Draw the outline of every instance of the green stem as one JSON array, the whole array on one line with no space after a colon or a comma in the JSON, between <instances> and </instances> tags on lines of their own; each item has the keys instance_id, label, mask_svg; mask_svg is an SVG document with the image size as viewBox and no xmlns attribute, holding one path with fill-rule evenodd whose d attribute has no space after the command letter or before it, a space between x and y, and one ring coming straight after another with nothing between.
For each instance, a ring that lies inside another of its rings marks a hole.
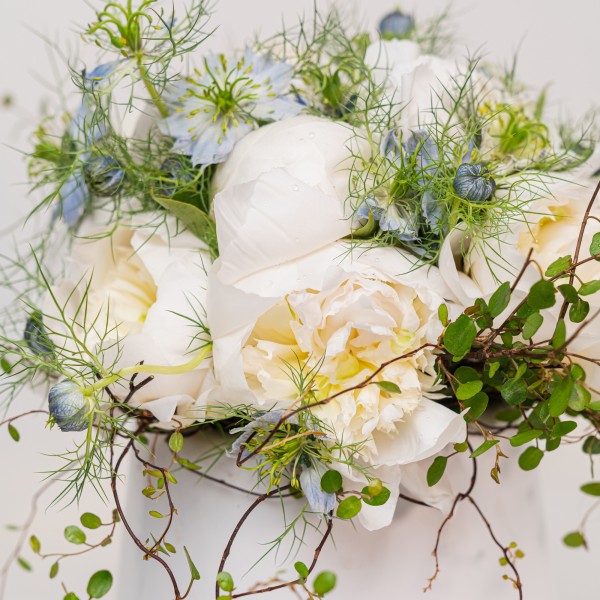
<instances>
[{"instance_id":1,"label":"green stem","mask_svg":"<svg viewBox=\"0 0 600 600\"><path fill-rule=\"evenodd\" d=\"M129 375L140 373L145 373L157 375L180 375L192 371L200 365L212 350L212 344L207 344L189 361L180 365L171 366L151 365L141 364L121 369L115 373L98 381L93 385L85 387L83 391L84 395L90 395L96 391L106 388L109 385Z\"/></svg>"},{"instance_id":2,"label":"green stem","mask_svg":"<svg viewBox=\"0 0 600 600\"><path fill-rule=\"evenodd\" d=\"M169 112L166 106L156 88L149 75L148 69L144 65L142 61L142 56L139 56L137 60L137 64L140 75L143 82L154 104L162 117L169 117Z\"/></svg>"}]
</instances>

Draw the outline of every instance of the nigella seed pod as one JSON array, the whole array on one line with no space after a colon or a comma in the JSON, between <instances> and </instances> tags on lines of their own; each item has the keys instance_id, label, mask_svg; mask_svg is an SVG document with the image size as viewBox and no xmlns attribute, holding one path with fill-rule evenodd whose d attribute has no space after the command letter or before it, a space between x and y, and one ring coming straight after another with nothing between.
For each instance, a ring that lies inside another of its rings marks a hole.
<instances>
[{"instance_id":1,"label":"nigella seed pod","mask_svg":"<svg viewBox=\"0 0 600 600\"><path fill-rule=\"evenodd\" d=\"M121 189L125 179L125 173L118 160L110 156L94 156L87 161L84 166L84 172L86 181L89 187L92 192L101 196L115 196Z\"/></svg>"},{"instance_id":2,"label":"nigella seed pod","mask_svg":"<svg viewBox=\"0 0 600 600\"><path fill-rule=\"evenodd\" d=\"M80 385L70 380L66 379L56 384L50 389L49 396L49 411L51 415L61 431L68 432L84 431L87 428L90 405Z\"/></svg>"},{"instance_id":3,"label":"nigella seed pod","mask_svg":"<svg viewBox=\"0 0 600 600\"><path fill-rule=\"evenodd\" d=\"M155 192L158 196L169 197L173 195L177 190L177 188L182 187L194 180L193 167L189 158L182 156L171 156L163 161L160 167L160 171L168 176L167 178L158 180L155 186Z\"/></svg>"},{"instance_id":4,"label":"nigella seed pod","mask_svg":"<svg viewBox=\"0 0 600 600\"><path fill-rule=\"evenodd\" d=\"M474 203L482 203L488 200L492 195L496 188L496 184L488 169L479 164L463 164L458 167L453 183L454 189L459 196L464 199Z\"/></svg>"},{"instance_id":5,"label":"nigella seed pod","mask_svg":"<svg viewBox=\"0 0 600 600\"><path fill-rule=\"evenodd\" d=\"M414 27L414 20L411 15L405 14L398 10L397 10L387 15L380 21L378 29L383 38L401 38L406 36Z\"/></svg>"},{"instance_id":6,"label":"nigella seed pod","mask_svg":"<svg viewBox=\"0 0 600 600\"><path fill-rule=\"evenodd\" d=\"M54 353L54 346L43 323L43 316L39 311L35 311L28 319L26 323L23 337L25 342L31 351L37 356L43 357L46 356L51 357Z\"/></svg>"}]
</instances>

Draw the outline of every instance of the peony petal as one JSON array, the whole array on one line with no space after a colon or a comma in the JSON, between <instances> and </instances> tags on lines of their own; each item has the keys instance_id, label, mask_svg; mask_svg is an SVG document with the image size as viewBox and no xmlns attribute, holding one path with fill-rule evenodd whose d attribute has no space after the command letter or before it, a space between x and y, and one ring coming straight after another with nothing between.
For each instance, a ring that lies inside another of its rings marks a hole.
<instances>
[{"instance_id":1,"label":"peony petal","mask_svg":"<svg viewBox=\"0 0 600 600\"><path fill-rule=\"evenodd\" d=\"M344 218L343 206L336 197L329 196L293 177L282 169L276 169L259 177L256 181L231 187L215 197L215 209L221 261L220 278L225 283L233 283L255 272L290 261L310 253L348 235L351 231L350 222Z\"/></svg>"},{"instance_id":2,"label":"peony petal","mask_svg":"<svg viewBox=\"0 0 600 600\"><path fill-rule=\"evenodd\" d=\"M459 443L464 441L466 437L466 423L462 415L454 412L439 403L423 398L415 411L402 422L396 424L397 433L392 437L379 432L373 433L378 452L378 463L382 465L404 465L419 461L437 454L449 443Z\"/></svg>"}]
</instances>

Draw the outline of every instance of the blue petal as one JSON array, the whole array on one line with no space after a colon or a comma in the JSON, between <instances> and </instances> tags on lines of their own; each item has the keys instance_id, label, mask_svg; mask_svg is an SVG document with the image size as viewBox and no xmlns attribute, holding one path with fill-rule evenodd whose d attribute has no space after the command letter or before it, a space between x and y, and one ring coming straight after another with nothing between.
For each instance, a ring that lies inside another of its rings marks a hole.
<instances>
[{"instance_id":1,"label":"blue petal","mask_svg":"<svg viewBox=\"0 0 600 600\"><path fill-rule=\"evenodd\" d=\"M321 487L321 479L323 475L327 470L324 464L319 461L310 466L303 469L299 477L300 485L312 512L323 514L330 514L335 508L336 494L325 492Z\"/></svg>"},{"instance_id":2,"label":"blue petal","mask_svg":"<svg viewBox=\"0 0 600 600\"><path fill-rule=\"evenodd\" d=\"M89 189L85 183L82 173L79 171L70 176L61 187L59 193L59 205L55 208L52 219L55 220L60 217L64 220L69 227L73 227L78 224L84 213L90 197Z\"/></svg>"}]
</instances>

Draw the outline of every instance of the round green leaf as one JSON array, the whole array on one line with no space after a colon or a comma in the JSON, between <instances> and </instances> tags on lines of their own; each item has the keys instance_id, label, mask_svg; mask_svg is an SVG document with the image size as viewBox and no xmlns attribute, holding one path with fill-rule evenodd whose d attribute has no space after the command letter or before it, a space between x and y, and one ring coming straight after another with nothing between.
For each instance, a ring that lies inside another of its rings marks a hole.
<instances>
[{"instance_id":1,"label":"round green leaf","mask_svg":"<svg viewBox=\"0 0 600 600\"><path fill-rule=\"evenodd\" d=\"M336 513L339 518L344 519L351 519L357 515L360 511L362 507L362 503L359 497L354 496L350 496L343 500L338 506Z\"/></svg>"},{"instance_id":2,"label":"round green leaf","mask_svg":"<svg viewBox=\"0 0 600 600\"><path fill-rule=\"evenodd\" d=\"M79 597L74 594L75 593L70 592L65 595L63 600L79 600Z\"/></svg>"},{"instance_id":3,"label":"round green leaf","mask_svg":"<svg viewBox=\"0 0 600 600\"><path fill-rule=\"evenodd\" d=\"M543 317L538 311L528 316L523 326L522 335L525 340L530 340L540 328L543 322Z\"/></svg>"},{"instance_id":4,"label":"round green leaf","mask_svg":"<svg viewBox=\"0 0 600 600\"><path fill-rule=\"evenodd\" d=\"M527 300L527 302L532 309L539 310L549 308L555 304L555 295L556 291L552 282L545 280L540 280L531 287Z\"/></svg>"},{"instance_id":5,"label":"round green leaf","mask_svg":"<svg viewBox=\"0 0 600 600\"><path fill-rule=\"evenodd\" d=\"M101 598L109 592L113 583L113 576L108 570L102 570L95 573L90 579L87 586L87 592L90 598L97 599Z\"/></svg>"},{"instance_id":6,"label":"round green leaf","mask_svg":"<svg viewBox=\"0 0 600 600\"><path fill-rule=\"evenodd\" d=\"M456 320L448 325L444 334L443 343L447 351L453 355L455 362L464 357L470 350L477 335L477 330L474 323L468 316L463 314L459 316Z\"/></svg>"},{"instance_id":7,"label":"round green leaf","mask_svg":"<svg viewBox=\"0 0 600 600\"><path fill-rule=\"evenodd\" d=\"M466 383L461 384L456 390L456 395L457 399L463 401L471 398L481 391L483 387L483 382L480 380L474 380Z\"/></svg>"},{"instance_id":8,"label":"round green leaf","mask_svg":"<svg viewBox=\"0 0 600 600\"><path fill-rule=\"evenodd\" d=\"M593 235L592 241L590 245L590 255L592 256L596 256L600 255L600 232L598 232Z\"/></svg>"},{"instance_id":9,"label":"round green leaf","mask_svg":"<svg viewBox=\"0 0 600 600\"><path fill-rule=\"evenodd\" d=\"M540 449L534 446L532 446L527 448L520 456L518 460L519 465L523 470L527 471L535 469L539 464L544 456L544 452Z\"/></svg>"},{"instance_id":10,"label":"round green leaf","mask_svg":"<svg viewBox=\"0 0 600 600\"><path fill-rule=\"evenodd\" d=\"M82 525L89 529L96 529L100 527L102 523L100 518L96 515L92 513L87 512L82 515L80 519Z\"/></svg>"},{"instance_id":11,"label":"round green leaf","mask_svg":"<svg viewBox=\"0 0 600 600\"><path fill-rule=\"evenodd\" d=\"M307 565L302 562L299 561L294 564L294 568L301 578L306 579L309 575L309 571Z\"/></svg>"},{"instance_id":12,"label":"round green leaf","mask_svg":"<svg viewBox=\"0 0 600 600\"><path fill-rule=\"evenodd\" d=\"M491 295L488 306L491 317L497 317L506 309L509 303L511 295L511 288L509 282L505 282Z\"/></svg>"},{"instance_id":13,"label":"round green leaf","mask_svg":"<svg viewBox=\"0 0 600 600\"><path fill-rule=\"evenodd\" d=\"M500 391L503 399L510 405L517 405L523 403L527 398L528 389L526 382L522 379L518 379L516 380L512 379L506 381L502 386Z\"/></svg>"},{"instance_id":14,"label":"round green leaf","mask_svg":"<svg viewBox=\"0 0 600 600\"><path fill-rule=\"evenodd\" d=\"M600 454L600 439L593 436L589 436L585 441L582 447L583 452L590 454Z\"/></svg>"},{"instance_id":15,"label":"round green leaf","mask_svg":"<svg viewBox=\"0 0 600 600\"><path fill-rule=\"evenodd\" d=\"M574 548L584 546L585 548L586 542L584 536L579 532L571 532L564 536L563 543L567 546Z\"/></svg>"},{"instance_id":16,"label":"round green leaf","mask_svg":"<svg viewBox=\"0 0 600 600\"><path fill-rule=\"evenodd\" d=\"M231 592L234 588L234 582L232 576L227 572L220 572L217 576L217 582L220 589L226 592Z\"/></svg>"},{"instance_id":17,"label":"round green leaf","mask_svg":"<svg viewBox=\"0 0 600 600\"><path fill-rule=\"evenodd\" d=\"M32 550L36 555L40 552L41 546L39 539L34 535L32 535L29 540L29 543Z\"/></svg>"},{"instance_id":18,"label":"round green leaf","mask_svg":"<svg viewBox=\"0 0 600 600\"><path fill-rule=\"evenodd\" d=\"M510 439L511 446L516 447L520 446L533 440L539 437L544 433L540 430L527 430L516 434Z\"/></svg>"},{"instance_id":19,"label":"round green leaf","mask_svg":"<svg viewBox=\"0 0 600 600\"><path fill-rule=\"evenodd\" d=\"M322 572L315 578L313 586L314 592L319 595L324 595L330 592L335 588L336 582L336 575L329 571Z\"/></svg>"},{"instance_id":20,"label":"round green leaf","mask_svg":"<svg viewBox=\"0 0 600 600\"><path fill-rule=\"evenodd\" d=\"M324 473L321 479L321 487L325 492L330 493L335 493L341 491L343 486L342 476L338 471L334 470L329 470Z\"/></svg>"},{"instance_id":21,"label":"round green leaf","mask_svg":"<svg viewBox=\"0 0 600 600\"><path fill-rule=\"evenodd\" d=\"M368 486L363 488L362 493L366 496L371 496L366 498L363 498L363 502L371 506L380 506L385 504L389 499L391 495L391 491L387 488L383 487L379 493L375 495L371 495L370 491Z\"/></svg>"},{"instance_id":22,"label":"round green leaf","mask_svg":"<svg viewBox=\"0 0 600 600\"><path fill-rule=\"evenodd\" d=\"M171 450L175 453L179 453L183 448L184 442L184 438L180 431L176 431L171 434L169 441L169 446Z\"/></svg>"},{"instance_id":23,"label":"round green leaf","mask_svg":"<svg viewBox=\"0 0 600 600\"><path fill-rule=\"evenodd\" d=\"M67 526L64 531L64 535L65 539L71 543L76 544L81 544L85 543L86 539L86 535L79 527L75 526Z\"/></svg>"}]
</instances>

